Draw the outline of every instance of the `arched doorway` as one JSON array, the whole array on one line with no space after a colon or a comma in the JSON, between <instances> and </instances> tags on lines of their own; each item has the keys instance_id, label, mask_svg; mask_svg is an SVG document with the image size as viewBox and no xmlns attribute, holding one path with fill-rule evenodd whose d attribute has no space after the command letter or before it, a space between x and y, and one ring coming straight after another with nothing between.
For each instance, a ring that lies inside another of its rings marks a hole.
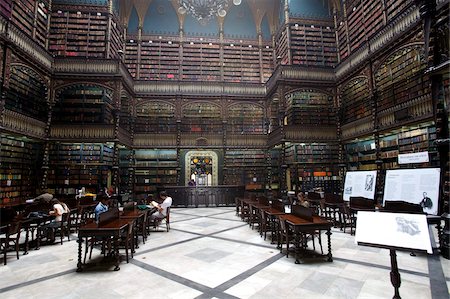
<instances>
[{"instance_id":1,"label":"arched doorway","mask_svg":"<svg viewBox=\"0 0 450 299\"><path fill-rule=\"evenodd\" d=\"M188 185L189 180L194 179L197 186L214 186L218 185L218 155L213 151L206 151L196 150L187 152L185 158L185 185Z\"/></svg>"}]
</instances>

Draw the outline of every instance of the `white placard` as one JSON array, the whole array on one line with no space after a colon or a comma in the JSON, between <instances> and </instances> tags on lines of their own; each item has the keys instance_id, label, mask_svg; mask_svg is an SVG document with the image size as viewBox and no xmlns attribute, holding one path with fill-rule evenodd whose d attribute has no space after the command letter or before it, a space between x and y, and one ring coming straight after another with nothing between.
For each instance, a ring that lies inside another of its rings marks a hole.
<instances>
[{"instance_id":1,"label":"white placard","mask_svg":"<svg viewBox=\"0 0 450 299\"><path fill-rule=\"evenodd\" d=\"M426 215L420 214L389 213L383 212L376 212L358 211L357 218L355 240L356 243L360 242L369 244L404 248L406 250L410 249L425 250L431 254L432 250Z\"/></svg>"},{"instance_id":2,"label":"white placard","mask_svg":"<svg viewBox=\"0 0 450 299\"><path fill-rule=\"evenodd\" d=\"M419 163L425 163L429 162L429 156L428 151L424 151L426 152L422 152L403 154L399 154L398 157L398 164L402 164Z\"/></svg>"},{"instance_id":3,"label":"white placard","mask_svg":"<svg viewBox=\"0 0 450 299\"><path fill-rule=\"evenodd\" d=\"M403 201L421 205L425 213L436 215L438 211L440 172L440 168L421 168L419 169L409 169L387 170L386 173L383 203L387 201Z\"/></svg>"},{"instance_id":4,"label":"white placard","mask_svg":"<svg viewBox=\"0 0 450 299\"><path fill-rule=\"evenodd\" d=\"M69 179L65 179L64 182L65 185L69 185Z\"/></svg>"},{"instance_id":5,"label":"white placard","mask_svg":"<svg viewBox=\"0 0 450 299\"><path fill-rule=\"evenodd\" d=\"M7 180L7 186L11 186L12 184L12 180Z\"/></svg>"},{"instance_id":6,"label":"white placard","mask_svg":"<svg viewBox=\"0 0 450 299\"><path fill-rule=\"evenodd\" d=\"M359 196L371 199L374 199L375 193L375 188L377 171L348 171L345 176L344 191L343 199L346 201L349 201L350 197Z\"/></svg>"},{"instance_id":7,"label":"white placard","mask_svg":"<svg viewBox=\"0 0 450 299\"><path fill-rule=\"evenodd\" d=\"M150 182L150 180L148 179L144 179L144 183L147 184L151 183Z\"/></svg>"}]
</instances>

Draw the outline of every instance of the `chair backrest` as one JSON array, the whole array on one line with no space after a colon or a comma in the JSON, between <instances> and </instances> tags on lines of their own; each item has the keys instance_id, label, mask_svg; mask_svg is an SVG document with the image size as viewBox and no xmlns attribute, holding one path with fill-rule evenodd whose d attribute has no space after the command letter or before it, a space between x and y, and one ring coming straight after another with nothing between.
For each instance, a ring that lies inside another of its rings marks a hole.
<instances>
[{"instance_id":1,"label":"chair backrest","mask_svg":"<svg viewBox=\"0 0 450 299\"><path fill-rule=\"evenodd\" d=\"M125 202L123 209L126 210L133 210L135 208L136 204L136 202L127 202L126 204Z\"/></svg>"},{"instance_id":2,"label":"chair backrest","mask_svg":"<svg viewBox=\"0 0 450 299\"><path fill-rule=\"evenodd\" d=\"M282 220L284 219L279 218L280 227L282 232L285 233L287 232L287 228L285 220Z\"/></svg>"},{"instance_id":3,"label":"chair backrest","mask_svg":"<svg viewBox=\"0 0 450 299\"><path fill-rule=\"evenodd\" d=\"M363 210L375 210L375 202L374 200L363 197L350 197L350 208L358 209Z\"/></svg>"},{"instance_id":4,"label":"chair backrest","mask_svg":"<svg viewBox=\"0 0 450 299\"><path fill-rule=\"evenodd\" d=\"M320 200L322 199L319 193L315 192L308 192L307 199L310 200Z\"/></svg>"},{"instance_id":5,"label":"chair backrest","mask_svg":"<svg viewBox=\"0 0 450 299\"><path fill-rule=\"evenodd\" d=\"M411 203L403 201L385 201L384 207L381 211L391 212L404 213L408 213L423 214L423 208L418 204Z\"/></svg>"},{"instance_id":6,"label":"chair backrest","mask_svg":"<svg viewBox=\"0 0 450 299\"><path fill-rule=\"evenodd\" d=\"M263 205L267 206L269 205L269 201L267 197L263 196L259 197L258 198L258 203L262 204Z\"/></svg>"},{"instance_id":7,"label":"chair backrest","mask_svg":"<svg viewBox=\"0 0 450 299\"><path fill-rule=\"evenodd\" d=\"M19 221L15 221L11 223L10 223L7 230L7 236L10 236L15 234L19 234L21 230L21 222Z\"/></svg>"},{"instance_id":8,"label":"chair backrest","mask_svg":"<svg viewBox=\"0 0 450 299\"><path fill-rule=\"evenodd\" d=\"M285 207L282 201L275 199L273 200L272 201L271 207L284 213L285 211Z\"/></svg>"},{"instance_id":9,"label":"chair backrest","mask_svg":"<svg viewBox=\"0 0 450 299\"><path fill-rule=\"evenodd\" d=\"M99 225L106 223L112 220L120 218L119 217L119 212L118 208L112 208L107 211L100 214L99 215Z\"/></svg>"},{"instance_id":10,"label":"chair backrest","mask_svg":"<svg viewBox=\"0 0 450 299\"><path fill-rule=\"evenodd\" d=\"M299 205L293 205L292 207L291 214L311 222L313 221L312 210L309 208Z\"/></svg>"},{"instance_id":11,"label":"chair backrest","mask_svg":"<svg viewBox=\"0 0 450 299\"><path fill-rule=\"evenodd\" d=\"M166 223L168 223L170 222L170 208L171 210L170 205L168 208L167 206L166 217L165 215Z\"/></svg>"},{"instance_id":12,"label":"chair backrest","mask_svg":"<svg viewBox=\"0 0 450 299\"><path fill-rule=\"evenodd\" d=\"M324 195L324 199L325 203L334 204L343 204L344 202L343 197L332 193L325 193Z\"/></svg>"}]
</instances>

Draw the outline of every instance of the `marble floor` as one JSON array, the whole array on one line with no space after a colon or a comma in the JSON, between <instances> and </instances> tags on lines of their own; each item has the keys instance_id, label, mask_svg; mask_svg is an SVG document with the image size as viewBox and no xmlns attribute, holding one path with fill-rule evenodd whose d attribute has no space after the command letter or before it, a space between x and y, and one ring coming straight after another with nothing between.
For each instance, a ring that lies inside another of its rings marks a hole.
<instances>
[{"instance_id":1,"label":"marble floor","mask_svg":"<svg viewBox=\"0 0 450 299\"><path fill-rule=\"evenodd\" d=\"M145 244L141 243L130 263L122 262L119 271L113 271L114 266L103 258L98 249L94 249L93 256L85 270L80 273L76 272L77 254L76 234L72 236L72 241L54 245L43 246L40 250L31 250L29 254L20 256L20 260L16 260L13 253L9 253L6 267L0 257L0 298L96 298L283 298L392 298L394 291L390 281L390 258L388 250L354 245L354 237L334 227L331 235L333 262L328 262L323 259L314 258L295 265L293 256L285 257L270 241L262 238L236 215L233 207L214 208L173 208L171 212L171 230L167 233L162 225L160 232L152 232ZM411 257L409 252L397 252L401 278L400 294L402 298L449 298L450 272L450 261L439 256L420 254Z\"/></svg>"}]
</instances>

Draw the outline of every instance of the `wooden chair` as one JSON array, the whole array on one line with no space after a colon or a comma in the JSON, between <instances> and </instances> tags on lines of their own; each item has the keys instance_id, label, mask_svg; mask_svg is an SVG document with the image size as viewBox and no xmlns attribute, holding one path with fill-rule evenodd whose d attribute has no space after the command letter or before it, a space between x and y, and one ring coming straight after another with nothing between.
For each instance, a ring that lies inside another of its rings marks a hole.
<instances>
[{"instance_id":1,"label":"wooden chair","mask_svg":"<svg viewBox=\"0 0 450 299\"><path fill-rule=\"evenodd\" d=\"M315 213L318 215L322 215L323 213L324 208L323 205L323 200L320 194L316 192L308 192L307 196L307 200L309 203L311 208L315 209Z\"/></svg>"},{"instance_id":2,"label":"wooden chair","mask_svg":"<svg viewBox=\"0 0 450 299\"><path fill-rule=\"evenodd\" d=\"M142 219L138 224L139 228L138 235L142 235L143 240L143 244L145 244L145 239L146 241L148 233L147 228L147 226L148 210L147 210Z\"/></svg>"},{"instance_id":3,"label":"wooden chair","mask_svg":"<svg viewBox=\"0 0 450 299\"><path fill-rule=\"evenodd\" d=\"M336 227L338 222L342 229L343 225L343 221L344 203L343 197L335 194L330 193L326 193L324 194L323 211L323 215L327 220L332 222L334 227Z\"/></svg>"},{"instance_id":4,"label":"wooden chair","mask_svg":"<svg viewBox=\"0 0 450 299\"><path fill-rule=\"evenodd\" d=\"M315 237L317 237L320 245L321 252L323 255L323 250L321 238L321 234L320 230L309 230L311 231L304 232L301 239L302 241L302 247L306 249L307 245L308 239L311 239L313 244L313 250L315 250ZM313 220L313 211L309 208L304 207L299 205L296 205L292 206L291 214L301 218L312 222Z\"/></svg>"},{"instance_id":5,"label":"wooden chair","mask_svg":"<svg viewBox=\"0 0 450 299\"><path fill-rule=\"evenodd\" d=\"M71 215L73 215L69 212L70 213L63 213L62 217L62 221L60 222L60 226L55 228L55 238L57 233L58 234L60 235L60 242L61 246L63 243L63 239L65 234L67 234L68 241L70 241L70 231Z\"/></svg>"},{"instance_id":6,"label":"wooden chair","mask_svg":"<svg viewBox=\"0 0 450 299\"><path fill-rule=\"evenodd\" d=\"M286 222L286 221L278 217L279 226L278 239L278 246L276 246L280 248L280 253L284 252L283 251L283 243L286 243L286 257L290 256L289 255L289 248L290 240L293 240L294 238L293 232L289 229L289 227Z\"/></svg>"},{"instance_id":7,"label":"wooden chair","mask_svg":"<svg viewBox=\"0 0 450 299\"><path fill-rule=\"evenodd\" d=\"M350 222L351 235L352 234L353 236L353 228L356 228L356 224L357 212L360 211L375 211L375 202L373 199L369 199L364 197L358 197L360 196L356 197L350 197L349 205L347 209L346 210L346 216ZM344 233L346 229L346 228L345 224L344 227Z\"/></svg>"},{"instance_id":8,"label":"wooden chair","mask_svg":"<svg viewBox=\"0 0 450 299\"><path fill-rule=\"evenodd\" d=\"M166 231L169 232L170 228L170 207L168 207L166 212L166 216L163 218L151 219L151 217L148 217L150 225L153 226L154 230L157 230L162 221L165 220L166 227Z\"/></svg>"},{"instance_id":9,"label":"wooden chair","mask_svg":"<svg viewBox=\"0 0 450 299\"><path fill-rule=\"evenodd\" d=\"M8 226L6 230L5 237L0 238L0 243L3 254L4 261L4 265L8 264L7 263L7 253L10 247L13 246L16 253L16 256L18 260L19 258L19 244L21 229L21 222L19 221L15 221L8 225Z\"/></svg>"},{"instance_id":10,"label":"wooden chair","mask_svg":"<svg viewBox=\"0 0 450 299\"><path fill-rule=\"evenodd\" d=\"M119 243L119 248L123 248L125 249L126 257L126 262L129 263L129 249L131 252L131 258L133 258L134 248L134 243L133 224L131 223L128 224L128 229L124 235L120 238Z\"/></svg>"}]
</instances>

